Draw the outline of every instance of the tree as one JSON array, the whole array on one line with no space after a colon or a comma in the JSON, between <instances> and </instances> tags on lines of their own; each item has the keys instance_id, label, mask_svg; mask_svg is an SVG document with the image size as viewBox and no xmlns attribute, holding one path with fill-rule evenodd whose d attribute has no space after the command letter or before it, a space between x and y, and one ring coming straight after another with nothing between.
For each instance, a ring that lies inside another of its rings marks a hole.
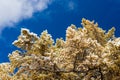
<instances>
[{"instance_id":1,"label":"tree","mask_svg":"<svg viewBox=\"0 0 120 80\"><path fill-rule=\"evenodd\" d=\"M66 33L66 38L65 40L61 39L63 38L57 39L55 44L50 34L48 34L47 30L42 32L40 36L37 36L37 34L31 32L27 29L21 29L21 33L17 40L16 40L12 43L19 48L21 48L21 51L17 50L13 51L12 53L8 55L10 60L10 62L0 64L0 79L3 80L119 80L120 78L120 38L116 38L114 35L115 28L114 27L110 29L107 33L103 30L99 28L97 23L94 24L94 21L90 21L85 19L82 19L82 25L83 27L78 28L74 25L73 24L67 28Z\"/></svg>"}]
</instances>

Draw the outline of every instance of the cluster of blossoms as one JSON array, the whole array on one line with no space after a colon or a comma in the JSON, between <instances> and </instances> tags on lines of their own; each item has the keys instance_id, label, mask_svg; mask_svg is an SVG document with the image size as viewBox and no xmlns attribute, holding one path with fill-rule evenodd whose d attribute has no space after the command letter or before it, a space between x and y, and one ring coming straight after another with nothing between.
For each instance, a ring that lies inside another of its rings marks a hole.
<instances>
[{"instance_id":1,"label":"cluster of blossoms","mask_svg":"<svg viewBox=\"0 0 120 80\"><path fill-rule=\"evenodd\" d=\"M111 28L108 32L106 32L97 26L99 25L93 21L85 20L87 19L82 19L82 25L83 27L78 28L74 25L73 24L67 28L66 33L66 38L64 41L62 38L56 39L56 40L55 44L54 41L51 36L47 31L43 31L40 36L37 36L37 34L31 32L27 29L21 29L21 33L17 41L16 39L13 43L13 44L22 50L17 50L13 51L12 53L8 55L10 62L0 64L0 80L120 80L120 38L116 38L114 35L115 28Z\"/></svg>"}]
</instances>

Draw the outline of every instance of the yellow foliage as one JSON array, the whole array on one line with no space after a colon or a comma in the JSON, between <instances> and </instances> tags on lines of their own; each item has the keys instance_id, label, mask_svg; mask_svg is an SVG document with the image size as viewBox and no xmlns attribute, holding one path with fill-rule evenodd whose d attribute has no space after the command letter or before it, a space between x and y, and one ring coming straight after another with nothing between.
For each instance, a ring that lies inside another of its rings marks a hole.
<instances>
[{"instance_id":1,"label":"yellow foliage","mask_svg":"<svg viewBox=\"0 0 120 80\"><path fill-rule=\"evenodd\" d=\"M103 29L99 27L97 23L94 24L94 21L90 21L83 18L82 21L82 25L83 27L78 28L74 25L73 24L67 28L66 33L66 40L61 39L63 38L57 39L55 44L50 34L48 34L47 30L43 31L40 36L37 36L37 34L31 32L27 29L21 29L21 33L17 40L16 40L12 43L19 48L21 48L23 51L16 50L12 52L9 56L10 62L8 63L4 63L0 64L0 80L120 80L120 38L115 38L114 34L115 28L110 29L107 33Z\"/></svg>"}]
</instances>

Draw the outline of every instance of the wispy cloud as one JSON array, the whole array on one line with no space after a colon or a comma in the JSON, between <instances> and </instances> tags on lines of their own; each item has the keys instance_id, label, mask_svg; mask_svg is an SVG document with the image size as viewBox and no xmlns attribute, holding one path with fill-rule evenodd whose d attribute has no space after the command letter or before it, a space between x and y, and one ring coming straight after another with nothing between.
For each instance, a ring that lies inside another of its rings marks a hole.
<instances>
[{"instance_id":1,"label":"wispy cloud","mask_svg":"<svg viewBox=\"0 0 120 80\"><path fill-rule=\"evenodd\" d=\"M51 0L0 0L0 33L6 26L9 27L15 23L16 23L23 19L32 17L33 13L38 11L40 12L47 8L48 6L51 2Z\"/></svg>"},{"instance_id":2,"label":"wispy cloud","mask_svg":"<svg viewBox=\"0 0 120 80\"><path fill-rule=\"evenodd\" d=\"M63 7L65 10L66 11L76 11L78 8L78 4L79 0L56 0L56 3Z\"/></svg>"},{"instance_id":3,"label":"wispy cloud","mask_svg":"<svg viewBox=\"0 0 120 80\"><path fill-rule=\"evenodd\" d=\"M71 1L70 2L69 0L68 5L69 10L74 10L76 6L75 2Z\"/></svg>"}]
</instances>

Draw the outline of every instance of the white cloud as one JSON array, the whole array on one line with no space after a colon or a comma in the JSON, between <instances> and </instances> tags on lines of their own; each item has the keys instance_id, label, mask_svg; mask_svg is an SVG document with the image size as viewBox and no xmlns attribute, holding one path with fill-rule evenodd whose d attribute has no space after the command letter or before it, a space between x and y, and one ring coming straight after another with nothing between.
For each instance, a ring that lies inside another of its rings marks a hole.
<instances>
[{"instance_id":1,"label":"white cloud","mask_svg":"<svg viewBox=\"0 0 120 80\"><path fill-rule=\"evenodd\" d=\"M48 6L51 2L51 0L0 0L0 33L5 27L9 27L15 23L16 23L23 19L32 17L33 13L38 11L40 12L47 8Z\"/></svg>"},{"instance_id":2,"label":"white cloud","mask_svg":"<svg viewBox=\"0 0 120 80\"><path fill-rule=\"evenodd\" d=\"M74 11L74 12L78 11L79 2L78 4L79 1L74 1L70 0L72 1L68 1L68 5L67 5L68 7L68 11Z\"/></svg>"},{"instance_id":3,"label":"white cloud","mask_svg":"<svg viewBox=\"0 0 120 80\"><path fill-rule=\"evenodd\" d=\"M78 8L78 2L80 1L72 0L56 0L56 4L57 3L61 6L67 11L76 11Z\"/></svg>"},{"instance_id":4,"label":"white cloud","mask_svg":"<svg viewBox=\"0 0 120 80\"><path fill-rule=\"evenodd\" d=\"M74 10L75 8L75 3L71 1L69 2L68 3L69 10Z\"/></svg>"}]
</instances>

